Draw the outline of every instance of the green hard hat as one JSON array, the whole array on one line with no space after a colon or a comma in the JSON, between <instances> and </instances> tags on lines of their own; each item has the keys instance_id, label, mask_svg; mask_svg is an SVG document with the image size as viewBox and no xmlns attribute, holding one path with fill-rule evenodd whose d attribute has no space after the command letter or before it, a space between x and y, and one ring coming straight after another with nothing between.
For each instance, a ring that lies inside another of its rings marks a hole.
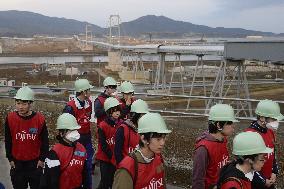
<instances>
[{"instance_id":1,"label":"green hard hat","mask_svg":"<svg viewBox=\"0 0 284 189\"><path fill-rule=\"evenodd\" d=\"M249 132L243 132L236 135L233 141L233 152L231 152L235 155L240 155L240 156L257 154L268 153L272 153L273 151L273 149L269 148L267 148L265 144L263 139L259 133L255 132L247 131Z\"/></svg>"},{"instance_id":2,"label":"green hard hat","mask_svg":"<svg viewBox=\"0 0 284 189\"><path fill-rule=\"evenodd\" d=\"M237 122L239 121L235 119L234 111L232 107L230 105L224 104L216 104L210 108L209 116L209 120L216 121L228 121Z\"/></svg>"},{"instance_id":3,"label":"green hard hat","mask_svg":"<svg viewBox=\"0 0 284 189\"><path fill-rule=\"evenodd\" d=\"M75 130L80 129L81 127L77 122L76 118L72 115L68 113L64 113L60 115L57 120L57 124L55 125L57 125L56 129L60 129Z\"/></svg>"},{"instance_id":4,"label":"green hard hat","mask_svg":"<svg viewBox=\"0 0 284 189\"><path fill-rule=\"evenodd\" d=\"M164 134L171 133L171 130L168 130L165 122L161 115L157 113L147 113L141 117L138 122L138 133L146 133L151 132L160 133Z\"/></svg>"},{"instance_id":5,"label":"green hard hat","mask_svg":"<svg viewBox=\"0 0 284 189\"><path fill-rule=\"evenodd\" d=\"M76 92L80 92L93 88L92 84L91 86L88 80L86 79L79 79L75 81L75 90Z\"/></svg>"},{"instance_id":6,"label":"green hard hat","mask_svg":"<svg viewBox=\"0 0 284 189\"><path fill-rule=\"evenodd\" d=\"M122 93L133 93L134 92L134 88L131 82L127 81L125 81L121 84L120 89Z\"/></svg>"},{"instance_id":7,"label":"green hard hat","mask_svg":"<svg viewBox=\"0 0 284 189\"><path fill-rule=\"evenodd\" d=\"M27 86L25 86L21 88L17 91L15 98L15 99L19 100L28 101L34 101L34 93L32 89Z\"/></svg>"},{"instance_id":8,"label":"green hard hat","mask_svg":"<svg viewBox=\"0 0 284 189\"><path fill-rule=\"evenodd\" d=\"M116 81L111 77L106 77L103 82L104 87L106 87L112 85L117 85Z\"/></svg>"},{"instance_id":9,"label":"green hard hat","mask_svg":"<svg viewBox=\"0 0 284 189\"><path fill-rule=\"evenodd\" d=\"M269 100L265 99L267 100L262 100L258 103L256 108L255 113L260 116L273 118L279 120L277 121L284 119L284 116L281 114L279 104L271 100Z\"/></svg>"},{"instance_id":10,"label":"green hard hat","mask_svg":"<svg viewBox=\"0 0 284 189\"><path fill-rule=\"evenodd\" d=\"M104 107L105 111L109 110L109 109L120 105L119 101L115 98L114 97L110 97L106 99L104 103Z\"/></svg>"},{"instance_id":11,"label":"green hard hat","mask_svg":"<svg viewBox=\"0 0 284 189\"><path fill-rule=\"evenodd\" d=\"M149 112L147 103L144 101L140 99L136 100L132 103L130 112L141 113L147 113Z\"/></svg>"}]
</instances>

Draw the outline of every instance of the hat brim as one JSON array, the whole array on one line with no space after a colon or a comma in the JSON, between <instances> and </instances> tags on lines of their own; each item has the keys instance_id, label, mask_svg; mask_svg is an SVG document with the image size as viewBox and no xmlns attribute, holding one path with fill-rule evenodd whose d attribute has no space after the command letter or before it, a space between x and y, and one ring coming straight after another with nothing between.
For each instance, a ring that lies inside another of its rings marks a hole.
<instances>
[{"instance_id":1,"label":"hat brim","mask_svg":"<svg viewBox=\"0 0 284 189\"><path fill-rule=\"evenodd\" d=\"M156 132L157 131L145 130L139 130L138 128L138 133L140 134L152 132L155 133L164 134L168 134L172 132L171 130L167 130Z\"/></svg>"},{"instance_id":2,"label":"hat brim","mask_svg":"<svg viewBox=\"0 0 284 189\"><path fill-rule=\"evenodd\" d=\"M171 130L166 130L162 132L158 132L164 134L168 134L172 132Z\"/></svg>"},{"instance_id":3,"label":"hat brim","mask_svg":"<svg viewBox=\"0 0 284 189\"><path fill-rule=\"evenodd\" d=\"M235 119L231 121L234 123L236 123L241 122L239 121Z\"/></svg>"},{"instance_id":4,"label":"hat brim","mask_svg":"<svg viewBox=\"0 0 284 189\"><path fill-rule=\"evenodd\" d=\"M121 93L127 93L125 94L130 93L134 93L134 91L125 91Z\"/></svg>"},{"instance_id":5,"label":"hat brim","mask_svg":"<svg viewBox=\"0 0 284 189\"><path fill-rule=\"evenodd\" d=\"M274 118L277 119L279 121L283 120L284 118L284 116L281 114L278 116Z\"/></svg>"},{"instance_id":6,"label":"hat brim","mask_svg":"<svg viewBox=\"0 0 284 189\"><path fill-rule=\"evenodd\" d=\"M81 126L79 125L72 127L72 130L77 130L81 128Z\"/></svg>"},{"instance_id":7,"label":"hat brim","mask_svg":"<svg viewBox=\"0 0 284 189\"><path fill-rule=\"evenodd\" d=\"M273 152L273 149L266 147L266 149L259 153L262 153L269 154Z\"/></svg>"}]
</instances>

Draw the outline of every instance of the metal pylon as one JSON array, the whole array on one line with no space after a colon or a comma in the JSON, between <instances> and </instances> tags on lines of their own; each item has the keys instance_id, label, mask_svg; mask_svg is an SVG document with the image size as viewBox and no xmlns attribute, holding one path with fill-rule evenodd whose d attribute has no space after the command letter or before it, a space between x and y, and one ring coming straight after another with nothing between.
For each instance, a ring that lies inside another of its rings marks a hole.
<instances>
[{"instance_id":1,"label":"metal pylon","mask_svg":"<svg viewBox=\"0 0 284 189\"><path fill-rule=\"evenodd\" d=\"M137 72L141 71L142 73L143 71L144 81L145 82L146 82L146 78L144 64L142 57L142 54L141 53L137 53L136 56L136 60L134 62L133 69L134 67L133 71L134 69L134 78L137 79Z\"/></svg>"},{"instance_id":2,"label":"metal pylon","mask_svg":"<svg viewBox=\"0 0 284 189\"><path fill-rule=\"evenodd\" d=\"M234 98L239 99L243 98L246 99L250 99L250 95L248 85L245 69L244 61L238 61L237 60L235 69L232 70L234 73L229 76L233 76L231 77L230 81L226 82L225 77L226 79L227 68L226 70L227 60L222 60L219 69L215 82L212 89L210 97L226 97L229 93L229 91L236 90L231 94L230 98ZM236 116L240 116L240 113L243 112L246 117L250 116L250 117L254 116L252 114L252 109L251 102L245 101L235 101L234 100L237 111L236 112ZM205 111L205 113L209 113L209 108L216 103L221 103L224 101L222 100L218 100L214 103L212 99L210 99L207 104ZM225 82L227 87L226 92L225 89ZM248 108L248 113L247 111Z\"/></svg>"},{"instance_id":3,"label":"metal pylon","mask_svg":"<svg viewBox=\"0 0 284 189\"><path fill-rule=\"evenodd\" d=\"M163 53L159 53L160 57L159 61L157 65L155 81L154 86L154 90L160 90L158 89L166 90L166 79L165 62L165 55L167 54Z\"/></svg>"},{"instance_id":4,"label":"metal pylon","mask_svg":"<svg viewBox=\"0 0 284 189\"><path fill-rule=\"evenodd\" d=\"M143 72L144 80L145 84L147 79L146 76L145 69L143 60L142 55L141 53L123 53L125 54L121 55L125 57L125 63L128 71L133 71L133 78L136 79L137 79L137 73L139 72ZM129 68L132 67L132 69Z\"/></svg>"},{"instance_id":5,"label":"metal pylon","mask_svg":"<svg viewBox=\"0 0 284 189\"><path fill-rule=\"evenodd\" d=\"M226 67L227 63L226 60L222 60L216 77L213 87L211 91L210 97L216 97L217 95L222 98L223 94L224 85L226 73ZM209 109L212 105L216 103L217 102L213 102L213 99L209 99L206 106L205 113L206 114L208 113ZM218 103L222 103L222 100L218 100Z\"/></svg>"},{"instance_id":6,"label":"metal pylon","mask_svg":"<svg viewBox=\"0 0 284 189\"><path fill-rule=\"evenodd\" d=\"M168 93L169 95L171 90L171 89L174 75L176 66L177 65L179 69L180 80L182 88L182 94L184 94L184 90L183 75L184 70L182 70L182 66L180 58L180 54L176 54L174 63L172 64L174 64L172 68L171 79L169 84Z\"/></svg>"},{"instance_id":7,"label":"metal pylon","mask_svg":"<svg viewBox=\"0 0 284 189\"><path fill-rule=\"evenodd\" d=\"M244 61L241 61L237 62L238 71L237 89L237 98L239 98L250 99L250 95L249 91L247 78L246 75ZM237 117L238 115L239 117L241 112L243 112L247 118L248 116L247 112L245 108L247 107L248 109L249 117L252 117L252 107L251 102L245 101L246 102L238 101L237 105L237 109L238 111L236 113Z\"/></svg>"},{"instance_id":8,"label":"metal pylon","mask_svg":"<svg viewBox=\"0 0 284 189\"><path fill-rule=\"evenodd\" d=\"M205 81L206 82L205 78L204 67L203 56L205 55L197 55L197 59L194 72L190 88L190 91L189 96L192 96L193 90L196 80L196 75L200 67L201 64L201 72L203 87L203 92L205 97L206 95L206 85ZM188 99L186 110L188 110L190 105L190 99ZM205 100L205 106L207 102Z\"/></svg>"}]
</instances>

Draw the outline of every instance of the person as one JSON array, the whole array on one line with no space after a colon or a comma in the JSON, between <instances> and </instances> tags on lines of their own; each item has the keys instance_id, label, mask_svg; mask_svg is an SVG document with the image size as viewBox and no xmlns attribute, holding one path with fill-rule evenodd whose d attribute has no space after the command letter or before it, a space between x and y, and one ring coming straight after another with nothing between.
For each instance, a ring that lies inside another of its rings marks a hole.
<instances>
[{"instance_id":1,"label":"person","mask_svg":"<svg viewBox=\"0 0 284 189\"><path fill-rule=\"evenodd\" d=\"M98 126L98 149L96 155L96 160L98 160L100 165L101 178L100 183L98 188L103 189L108 189L112 187L113 179L114 174L116 169L115 165L114 156L115 133L118 125L119 125L119 121L120 113L121 109L119 101L115 98L113 97L108 97L104 103L104 108L106 112L107 116L104 121L100 122Z\"/></svg>"},{"instance_id":2,"label":"person","mask_svg":"<svg viewBox=\"0 0 284 189\"><path fill-rule=\"evenodd\" d=\"M116 99L116 95L117 83L112 77L106 77L104 81L103 82L104 88L105 88L104 92L99 95L96 99L94 103L95 103L94 107L95 111L95 115L97 119L97 125L98 125L105 119L107 115L104 109L104 103L106 99L110 97L115 97Z\"/></svg>"},{"instance_id":3,"label":"person","mask_svg":"<svg viewBox=\"0 0 284 189\"><path fill-rule=\"evenodd\" d=\"M252 188L255 189L267 189L267 188L271 189L275 188L276 179L278 172L278 167L274 152L275 144L275 136L273 130L267 127L278 127L279 123L284 117L280 112L279 104L271 100L261 100L257 105L255 112L257 116L257 120L252 122L249 128L244 131L250 131L259 133L262 137L267 147L272 148L273 152L267 155L265 163L263 167L260 172L256 172L256 174L254 174L254 178L252 182Z\"/></svg>"},{"instance_id":4,"label":"person","mask_svg":"<svg viewBox=\"0 0 284 189\"><path fill-rule=\"evenodd\" d=\"M87 169L87 152L84 146L78 142L80 135L78 131L81 127L77 122L76 118L72 115L68 113L64 113L58 117L56 125L56 129L58 130L58 135L55 137L59 140L52 148L49 152L45 160L45 165L43 179L41 180L41 184L40 189L85 189L89 188L88 176Z\"/></svg>"},{"instance_id":5,"label":"person","mask_svg":"<svg viewBox=\"0 0 284 189\"><path fill-rule=\"evenodd\" d=\"M192 186L193 189L208 189L216 187L218 179L218 175L221 168L229 162L229 155L227 147L227 137L232 135L234 131L234 123L238 122L235 118L233 109L230 105L224 104L217 104L212 106L209 113L208 129L209 131L204 132L201 136L197 138L196 142L194 155L193 160Z\"/></svg>"},{"instance_id":6,"label":"person","mask_svg":"<svg viewBox=\"0 0 284 189\"><path fill-rule=\"evenodd\" d=\"M118 99L120 100L121 108L121 118L123 119L127 119L129 116L130 111L132 103L135 101L134 94L134 88L131 82L127 81L125 81L121 84L120 89L120 90L122 94L122 98Z\"/></svg>"},{"instance_id":7,"label":"person","mask_svg":"<svg viewBox=\"0 0 284 189\"><path fill-rule=\"evenodd\" d=\"M163 159L161 154L163 149L165 145L166 137L172 131L167 128L164 120L160 114L156 113L147 113L140 118L138 122L138 132L140 135L139 147L132 153L127 156L119 163L118 168L115 174L113 189L136 189L147 188L164 189L166 188L165 177L164 164Z\"/></svg>"},{"instance_id":8,"label":"person","mask_svg":"<svg viewBox=\"0 0 284 189\"><path fill-rule=\"evenodd\" d=\"M10 173L12 184L14 189L24 189L28 188L28 184L31 189L37 189L39 185L40 177L42 173L42 169L44 164L44 160L49 148L48 131L46 125L45 118L40 112L36 112L32 110L32 104L34 100L34 93L28 86L24 86L18 90L15 97L15 101L16 111L11 112L7 115L4 127L5 127L5 140L6 156L10 163L11 168Z\"/></svg>"},{"instance_id":9,"label":"person","mask_svg":"<svg viewBox=\"0 0 284 189\"><path fill-rule=\"evenodd\" d=\"M272 152L272 148L267 148L262 138L258 133L254 132L242 132L235 137L233 141L233 152L232 152L235 156L235 160L226 165L222 168L220 173L220 177L218 181L218 189L251 189L251 181L253 177L255 171L260 171L264 164L265 160L264 155Z\"/></svg>"},{"instance_id":10,"label":"person","mask_svg":"<svg viewBox=\"0 0 284 189\"><path fill-rule=\"evenodd\" d=\"M87 152L87 167L89 179L87 180L91 183L89 183L89 188L91 189L92 187L92 173L93 167L92 163L94 152L93 146L92 145L91 124L90 120L91 116L92 108L92 104L90 100L90 89L94 87L91 85L87 79L79 79L75 81L75 88L76 94L75 98L69 101L65 107L63 111L63 113L68 113L74 116L81 127L78 131L80 135L80 138L78 142L84 146L86 148Z\"/></svg>"},{"instance_id":11,"label":"person","mask_svg":"<svg viewBox=\"0 0 284 189\"><path fill-rule=\"evenodd\" d=\"M138 99L133 102L131 106L130 113L130 119L125 120L118 128L115 135L115 141L114 152L116 163L117 166L122 160L125 157L130 153L133 152L138 145L139 143L140 137L137 131L138 123L139 119L145 114L149 112L147 103L144 101L140 99Z\"/></svg>"}]
</instances>

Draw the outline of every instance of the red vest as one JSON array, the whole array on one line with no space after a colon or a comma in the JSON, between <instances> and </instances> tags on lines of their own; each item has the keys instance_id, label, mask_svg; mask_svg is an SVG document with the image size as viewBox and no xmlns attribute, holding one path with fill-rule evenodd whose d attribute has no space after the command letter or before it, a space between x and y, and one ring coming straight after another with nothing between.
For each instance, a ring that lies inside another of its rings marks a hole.
<instances>
[{"instance_id":1,"label":"red vest","mask_svg":"<svg viewBox=\"0 0 284 189\"><path fill-rule=\"evenodd\" d=\"M209 188L211 185L215 185L217 183L219 174L221 168L229 162L229 154L227 148L227 140L225 137L223 142L219 142L204 140L200 140L196 145L195 149L196 149L201 146L203 146L207 149L208 155L208 164L205 177L205 189Z\"/></svg>"},{"instance_id":2,"label":"red vest","mask_svg":"<svg viewBox=\"0 0 284 189\"><path fill-rule=\"evenodd\" d=\"M82 174L84 167L85 161L87 157L86 150L83 145L77 142L76 146L74 151L74 147L71 147L63 145L58 143L54 145L53 149L56 153L59 159L60 163L60 170L61 172L59 180L59 189L73 189L81 186L82 184Z\"/></svg>"},{"instance_id":3,"label":"red vest","mask_svg":"<svg viewBox=\"0 0 284 189\"><path fill-rule=\"evenodd\" d=\"M104 103L107 98L106 98L103 96L98 96L97 98L100 102L102 106L103 109L104 107ZM105 115L101 117L97 117L97 125L99 125L103 120L104 122L104 120L106 117L106 115Z\"/></svg>"},{"instance_id":4,"label":"red vest","mask_svg":"<svg viewBox=\"0 0 284 189\"><path fill-rule=\"evenodd\" d=\"M129 153L133 152L139 143L140 137L140 135L124 123L119 126L119 127L123 127L124 132L124 136L123 151L122 150L123 157L126 157Z\"/></svg>"},{"instance_id":5,"label":"red vest","mask_svg":"<svg viewBox=\"0 0 284 189\"><path fill-rule=\"evenodd\" d=\"M272 148L273 150L273 152L271 154L267 154L265 157L266 160L263 167L262 168L261 172L265 178L269 179L271 177L273 164L274 157L274 143L275 139L274 132L270 129L268 129L266 133L262 133L252 128L249 128L244 131L250 131L259 133L262 137L267 147Z\"/></svg>"},{"instance_id":6,"label":"red vest","mask_svg":"<svg viewBox=\"0 0 284 189\"><path fill-rule=\"evenodd\" d=\"M79 101L75 98L75 99L68 102L67 105L72 107L74 114L75 117L78 123L81 127L78 131L81 134L86 134L90 133L90 118L92 110L91 105L91 101L89 100L87 100L88 104L88 106L82 107L79 105Z\"/></svg>"},{"instance_id":7,"label":"red vest","mask_svg":"<svg viewBox=\"0 0 284 189\"><path fill-rule=\"evenodd\" d=\"M148 163L139 163L138 161L138 169L137 173L135 173L135 161L132 157L128 156L125 157L121 162L118 167L118 168L122 168L127 170L130 174L132 178L133 182L134 185L135 183L134 189L162 189L166 188L164 178L164 170L163 161L161 156L156 154L154 159L152 162ZM136 174L136 182L134 181L135 175Z\"/></svg>"},{"instance_id":8,"label":"red vest","mask_svg":"<svg viewBox=\"0 0 284 189\"><path fill-rule=\"evenodd\" d=\"M17 160L27 161L32 160L39 158L40 154L41 144L41 140L40 136L45 119L43 115L41 113L37 112L36 113L31 119L26 120L22 118L15 112L10 112L7 117L11 135L12 139L12 156Z\"/></svg>"},{"instance_id":9,"label":"red vest","mask_svg":"<svg viewBox=\"0 0 284 189\"><path fill-rule=\"evenodd\" d=\"M124 110L126 107L126 103L123 99L119 99L120 105L121 106L121 110ZM131 104L136 100L133 96L131 99ZM129 117L129 115L124 115L126 116L122 119L128 119Z\"/></svg>"},{"instance_id":10,"label":"red vest","mask_svg":"<svg viewBox=\"0 0 284 189\"><path fill-rule=\"evenodd\" d=\"M233 188L240 189L251 189L251 182L247 180L239 179L239 181L236 181L232 180L228 181L223 184L222 183L221 189L229 189Z\"/></svg>"},{"instance_id":11,"label":"red vest","mask_svg":"<svg viewBox=\"0 0 284 189\"><path fill-rule=\"evenodd\" d=\"M107 144L108 144L108 147L112 152L113 155L114 153L115 137L115 133L117 129L117 126L110 126L106 121L102 121L98 126L103 132L105 136ZM103 152L100 139L99 138L98 145L98 149L96 155L96 159L111 163L113 163L115 166L114 162L115 162L114 154L111 159L110 160L104 152Z\"/></svg>"}]
</instances>

